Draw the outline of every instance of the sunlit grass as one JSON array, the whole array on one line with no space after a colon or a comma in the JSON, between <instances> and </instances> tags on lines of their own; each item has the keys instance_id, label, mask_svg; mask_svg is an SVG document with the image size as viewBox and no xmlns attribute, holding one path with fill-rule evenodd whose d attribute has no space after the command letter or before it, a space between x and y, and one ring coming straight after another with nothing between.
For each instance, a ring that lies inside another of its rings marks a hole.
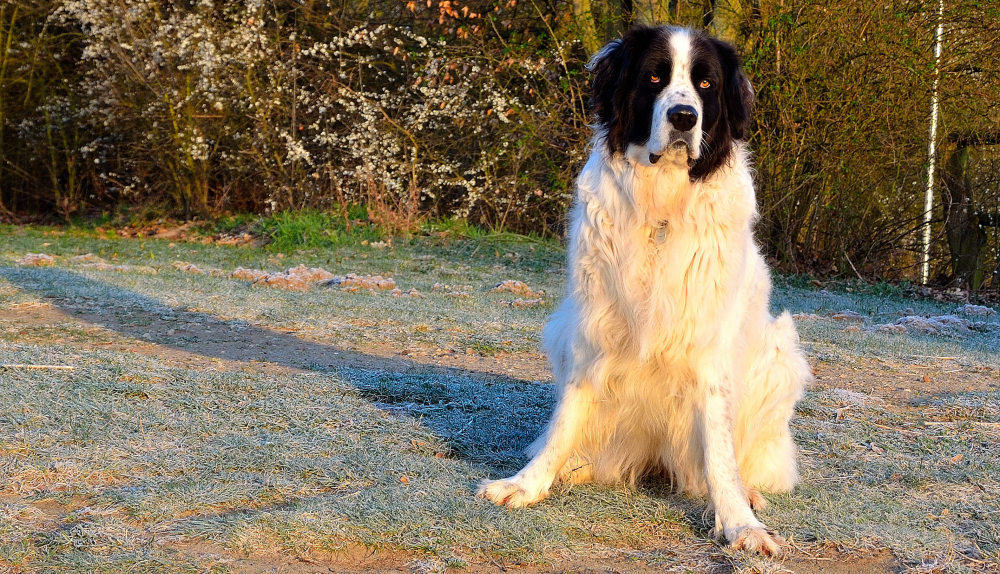
<instances>
[{"instance_id":1,"label":"sunlit grass","mask_svg":"<svg viewBox=\"0 0 1000 574\"><path fill-rule=\"evenodd\" d=\"M558 299L564 280L559 247L529 238L451 233L393 241L381 249L358 242L280 250L54 233L60 230L6 228L0 243L0 314L57 309L64 317L44 324L0 319L0 363L73 364L75 371L0 370L0 566L33 571L226 571L219 559L183 553L183 542L203 541L235 553L297 555L337 551L351 545L411 551L441 563L546 560L561 548L584 554L595 545L626 548L632 557L698 572L714 561L744 564L708 544L703 502L670 494L669 485L653 480L635 489L602 486L560 487L539 506L515 511L501 510L471 496L478 479L511 472L524 462L521 450L540 432L553 403L548 384L469 370L446 372L400 366L338 366L332 351L343 346L442 349L519 360L538 349L538 332ZM860 393L828 388L808 394L793 425L802 452L803 484L791 494L773 497L762 515L767 524L802 546L834 543L849 548L890 548L903 565L918 567L923 559L957 572L1000 559L999 410L996 390L924 397L919 404L894 404ZM966 338L877 332L869 328L907 313L941 315L956 305L907 298L903 292L854 293L778 284L774 306L819 317L798 322L803 342L815 360L848 364L863 356L919 361L921 356L954 356L959 367L987 372L998 369L996 316L982 318L983 329ZM227 271L239 266L278 270L301 263L322 266L334 273L390 274L403 290L414 287L426 296L421 300L319 287L303 293L255 287L244 281L181 272L171 265L178 260ZM330 361L312 365L225 364L201 353L208 338L237 345L264 332L331 349ZM519 279L550 294L542 308L513 308L492 287L504 279ZM114 263L151 266L156 273L101 272L68 258L90 252ZM156 343L189 352L202 360L188 368L129 348ZM29 251L57 256L54 268L17 267L14 262ZM467 298L432 290L435 283L472 286ZM838 323L828 313L847 309L862 314L862 322ZM176 334L167 336L149 325L166 317ZM211 328L191 335L191 325Z\"/></svg>"}]
</instances>

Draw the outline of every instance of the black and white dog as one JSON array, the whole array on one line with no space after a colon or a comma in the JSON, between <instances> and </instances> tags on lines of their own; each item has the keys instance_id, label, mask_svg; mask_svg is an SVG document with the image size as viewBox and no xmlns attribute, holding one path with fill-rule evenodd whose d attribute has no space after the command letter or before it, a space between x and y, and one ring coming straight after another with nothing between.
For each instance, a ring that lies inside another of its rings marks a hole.
<instances>
[{"instance_id":1,"label":"black and white dog","mask_svg":"<svg viewBox=\"0 0 1000 574\"><path fill-rule=\"evenodd\" d=\"M592 103L598 128L589 159L579 178L576 200L571 213L568 296L545 328L543 339L561 395L545 434L531 446L531 462L513 477L482 483L478 495L501 505L525 506L544 499L553 480L629 482L650 471L667 471L680 491L708 495L715 514L715 535L724 536L735 548L779 554L781 541L756 518L751 508L765 503L758 490L784 492L797 483L796 452L788 423L811 375L790 315L769 315L770 275L751 233L757 210L745 139L754 95L734 48L701 32L673 27L636 27L603 48L592 60L593 84Z\"/></svg>"}]
</instances>

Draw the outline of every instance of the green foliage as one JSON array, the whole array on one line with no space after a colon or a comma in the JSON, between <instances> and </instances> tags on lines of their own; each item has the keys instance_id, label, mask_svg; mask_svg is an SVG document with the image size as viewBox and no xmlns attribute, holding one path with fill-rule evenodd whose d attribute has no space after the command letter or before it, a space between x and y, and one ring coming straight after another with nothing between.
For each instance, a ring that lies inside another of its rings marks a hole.
<instances>
[{"instance_id":1,"label":"green foliage","mask_svg":"<svg viewBox=\"0 0 1000 574\"><path fill-rule=\"evenodd\" d=\"M229 232L251 226L257 222L258 218L252 214L244 213L239 214L228 214L215 218L211 221L212 231L220 233L225 232Z\"/></svg>"},{"instance_id":2,"label":"green foliage","mask_svg":"<svg viewBox=\"0 0 1000 574\"><path fill-rule=\"evenodd\" d=\"M363 241L378 241L381 235L380 231L373 225L367 222L364 208L355 207L342 216L313 210L285 211L261 218L257 223L260 233L270 240L267 246L268 250L280 252L291 252L301 249L326 248L359 243Z\"/></svg>"}]
</instances>

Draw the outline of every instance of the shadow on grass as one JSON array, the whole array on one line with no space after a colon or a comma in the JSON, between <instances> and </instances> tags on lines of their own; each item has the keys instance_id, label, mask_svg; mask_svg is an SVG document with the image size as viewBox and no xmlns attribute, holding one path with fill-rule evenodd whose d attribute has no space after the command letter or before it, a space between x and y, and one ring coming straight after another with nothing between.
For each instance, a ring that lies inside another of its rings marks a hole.
<instances>
[{"instance_id":1,"label":"shadow on grass","mask_svg":"<svg viewBox=\"0 0 1000 574\"><path fill-rule=\"evenodd\" d=\"M258 362L302 371L335 372L378 408L399 415L412 417L446 441L454 456L473 463L485 465L491 473L503 474L517 470L524 462L523 450L541 431L554 402L550 386L480 371L424 365L410 360L372 355L337 346L302 339L291 333L228 320L183 307L171 307L158 300L63 269L0 267L0 276L18 288L42 298L68 319L85 322L143 342L159 345L153 355L185 362L197 362L197 357L227 361Z\"/></svg>"},{"instance_id":2,"label":"shadow on grass","mask_svg":"<svg viewBox=\"0 0 1000 574\"><path fill-rule=\"evenodd\" d=\"M171 307L155 299L59 268L0 268L0 278L47 301L65 317L100 326L130 338L158 345L152 354L179 362L202 363L201 358L270 364L295 370L336 374L377 409L415 421L445 442L450 456L481 467L489 476L510 476L527 462L523 451L541 432L555 402L551 386L481 371L434 366L405 359L365 354L341 346L305 340L287 332L250 325L243 321L230 321L182 307ZM668 478L653 475L637 486L641 494L669 501L697 531L710 527L703 518L704 502L674 494ZM574 488L556 485L556 490Z\"/></svg>"},{"instance_id":3,"label":"shadow on grass","mask_svg":"<svg viewBox=\"0 0 1000 574\"><path fill-rule=\"evenodd\" d=\"M480 507L470 495L479 476L507 477L526 463L524 449L540 434L555 402L551 386L481 371L433 366L397 357L383 357L338 346L337 342L321 343L302 339L290 332L256 326L183 307L173 307L156 299L59 268L0 268L1 279L48 302L56 311L34 308L30 314L43 313L38 326L77 321L106 329L130 339L108 350L143 352L183 368L204 369L207 360L257 362L259 374L277 366L294 371L333 375L356 391L358 397L377 409L422 427L442 442L430 448L414 444L412 455L425 458L429 466L442 445L448 456L471 465L473 477L461 471L446 488L463 501L447 503ZM704 502L673 494L669 480L654 476L638 486L637 493L670 507L670 521L679 521L704 536L710 526L703 519ZM616 487L555 485L554 495L580 489L580 496L557 496L550 502L556 510L539 507L539 515L560 514L574 505L608 507L607 512L634 499L618 497ZM275 507L268 505L252 509L239 508L190 519L185 524L197 534L200 522L269 515ZM379 453L380 445L373 444L358 455L359 464L376 469L387 463ZM327 495L339 500L343 492L308 497L296 503L324 514ZM396 507L403 503L398 500L383 501L378 494L363 494L350 504ZM520 521L536 515L503 512L501 521ZM100 344L89 344L84 336L84 344L97 350L116 343L105 340ZM229 365L222 371L238 371L242 365ZM406 444L410 440L401 435L396 438ZM371 469L372 476L385 473Z\"/></svg>"}]
</instances>

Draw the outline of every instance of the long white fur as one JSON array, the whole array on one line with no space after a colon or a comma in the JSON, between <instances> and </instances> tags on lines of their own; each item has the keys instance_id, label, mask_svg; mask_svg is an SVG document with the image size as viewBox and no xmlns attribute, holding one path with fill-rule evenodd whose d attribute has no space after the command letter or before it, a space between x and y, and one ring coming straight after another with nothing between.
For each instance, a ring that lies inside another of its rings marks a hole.
<instances>
[{"instance_id":1,"label":"long white fur","mask_svg":"<svg viewBox=\"0 0 1000 574\"><path fill-rule=\"evenodd\" d=\"M769 314L770 275L751 233L757 210L747 150L736 143L730 164L699 181L688 179L686 163L670 157L654 165L641 161L642 153L608 154L599 133L578 182L577 197L571 213L568 295L544 330L543 345L551 361L560 395L552 420L532 449L533 459L516 476L482 484L478 494L499 504L522 506L544 499L553 481L631 483L649 470L667 470L678 490L709 497L716 516L716 531L738 548L777 553L779 543L754 516L749 502L763 501L753 490L788 492L797 482L796 451L787 425L811 375L789 313L774 318Z\"/></svg>"}]
</instances>

